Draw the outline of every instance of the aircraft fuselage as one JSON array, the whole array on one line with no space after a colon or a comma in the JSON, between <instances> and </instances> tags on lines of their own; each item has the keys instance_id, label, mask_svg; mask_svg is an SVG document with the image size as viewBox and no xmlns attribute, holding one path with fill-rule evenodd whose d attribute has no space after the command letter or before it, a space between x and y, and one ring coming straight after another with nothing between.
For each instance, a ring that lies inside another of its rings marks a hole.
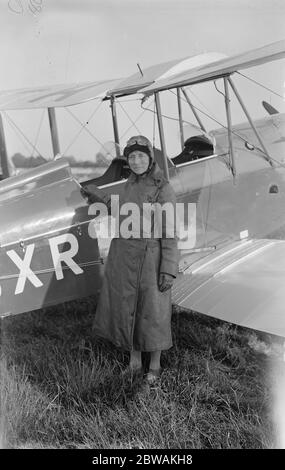
<instances>
[{"instance_id":1,"label":"aircraft fuselage","mask_svg":"<svg viewBox=\"0 0 285 470\"><path fill-rule=\"evenodd\" d=\"M100 288L108 247L102 252L99 240L89 236L88 228L93 217L88 214L88 205L80 192L80 188L72 176L67 162L59 160L42 166L25 174L10 178L0 183L0 315L5 316L23 312L96 293ZM227 142L227 132L223 130L212 131L216 141L215 155L179 165L170 169L170 181L175 190L178 203L196 203L196 230L194 248L187 250L181 249L181 262L191 264L214 250L218 251L234 241L242 239L277 237L284 238L282 228L285 224L285 169L282 164L284 157L284 115L278 114L258 121L257 126L267 141L270 152L276 161L272 167L261 152L237 137L233 138L234 154L237 174L234 178L230 167ZM237 131L251 143L257 145L248 125L237 126ZM104 187L109 193L119 194L125 182L119 181Z\"/></svg>"}]
</instances>

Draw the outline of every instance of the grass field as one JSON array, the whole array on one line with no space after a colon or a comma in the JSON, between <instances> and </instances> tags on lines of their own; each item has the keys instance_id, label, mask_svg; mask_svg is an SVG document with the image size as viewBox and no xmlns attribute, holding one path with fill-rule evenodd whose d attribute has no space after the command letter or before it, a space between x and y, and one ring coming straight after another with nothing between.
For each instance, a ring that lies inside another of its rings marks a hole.
<instances>
[{"instance_id":1,"label":"grass field","mask_svg":"<svg viewBox=\"0 0 285 470\"><path fill-rule=\"evenodd\" d=\"M55 307L4 319L1 324L1 414L0 429L1 447L12 448L86 448L91 449L114 448L178 448L182 449L231 448L276 448L276 428L272 406L272 360L283 369L282 342L267 335L257 335L250 331L174 307L173 318L174 347L162 355L163 372L160 385L152 389L147 388L140 377L132 378L125 371L128 360L128 355L92 335L91 329L95 306L95 298L68 303Z\"/></svg>"}]
</instances>

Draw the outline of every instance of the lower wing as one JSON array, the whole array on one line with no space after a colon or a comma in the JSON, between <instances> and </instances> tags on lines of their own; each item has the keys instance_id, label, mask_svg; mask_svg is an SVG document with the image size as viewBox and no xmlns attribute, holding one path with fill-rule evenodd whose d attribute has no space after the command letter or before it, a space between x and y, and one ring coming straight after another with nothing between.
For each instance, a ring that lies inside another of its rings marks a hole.
<instances>
[{"instance_id":1,"label":"lower wing","mask_svg":"<svg viewBox=\"0 0 285 470\"><path fill-rule=\"evenodd\" d=\"M254 240L239 241L211 254L187 267L178 275L173 288L173 302L179 305L213 317L246 327L285 337L285 241L279 240L262 239Z\"/></svg>"}]
</instances>

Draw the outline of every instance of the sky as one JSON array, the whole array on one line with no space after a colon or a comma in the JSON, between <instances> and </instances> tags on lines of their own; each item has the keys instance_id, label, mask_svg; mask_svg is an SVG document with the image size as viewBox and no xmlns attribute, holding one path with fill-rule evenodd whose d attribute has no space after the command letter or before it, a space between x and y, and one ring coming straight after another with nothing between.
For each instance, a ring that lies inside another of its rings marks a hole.
<instances>
[{"instance_id":1,"label":"sky","mask_svg":"<svg viewBox=\"0 0 285 470\"><path fill-rule=\"evenodd\" d=\"M68 83L125 77L137 72L137 62L143 68L159 62L206 52L218 52L231 55L284 39L285 9L285 0L101 0L0 0L0 56L4 65L1 69L0 86L2 90L51 84ZM113 139L110 112L105 102L90 123L90 131L95 137L83 131L76 137L80 129L72 116L65 110L59 110L57 114L62 153L74 155L78 159L92 159L103 143ZM18 151L28 155L41 153L48 158L52 157L46 112L36 111L7 112L13 123L3 114L9 156ZM282 94L285 76L284 60L264 68L251 76ZM141 126L125 132L132 123L120 106L118 110L119 126L123 145L128 137L139 130L150 135L153 131L153 114L147 111L142 118ZM88 120L98 104L94 102L88 105L76 106L72 110L82 122ZM166 128L168 142L174 153L178 144L177 122L171 121ZM140 102L124 103L133 121L141 113ZM175 104L171 96L163 104L165 113L173 115ZM266 95L266 99L283 110L284 103ZM250 83L245 92L246 98L251 99L255 94ZM216 101L209 98L206 104L207 109L216 108ZM36 142L37 151L30 149L26 139ZM22 135L15 131L15 125L21 129ZM202 97L209 96L202 90Z\"/></svg>"}]
</instances>

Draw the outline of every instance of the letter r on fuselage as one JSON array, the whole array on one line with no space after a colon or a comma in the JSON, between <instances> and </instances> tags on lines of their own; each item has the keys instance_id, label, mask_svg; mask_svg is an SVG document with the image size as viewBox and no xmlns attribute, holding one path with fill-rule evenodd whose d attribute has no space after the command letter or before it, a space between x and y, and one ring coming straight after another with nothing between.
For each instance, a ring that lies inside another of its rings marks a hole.
<instances>
[{"instance_id":1,"label":"letter r on fuselage","mask_svg":"<svg viewBox=\"0 0 285 470\"><path fill-rule=\"evenodd\" d=\"M65 233L67 234L60 235L49 240L50 247L57 280L63 279L63 269L62 265L63 261L76 275L84 273L79 265L72 259L78 252L79 245L77 239L74 235L70 233ZM63 244L68 242L70 245L70 249L66 251L62 252L59 251L59 245Z\"/></svg>"}]
</instances>

